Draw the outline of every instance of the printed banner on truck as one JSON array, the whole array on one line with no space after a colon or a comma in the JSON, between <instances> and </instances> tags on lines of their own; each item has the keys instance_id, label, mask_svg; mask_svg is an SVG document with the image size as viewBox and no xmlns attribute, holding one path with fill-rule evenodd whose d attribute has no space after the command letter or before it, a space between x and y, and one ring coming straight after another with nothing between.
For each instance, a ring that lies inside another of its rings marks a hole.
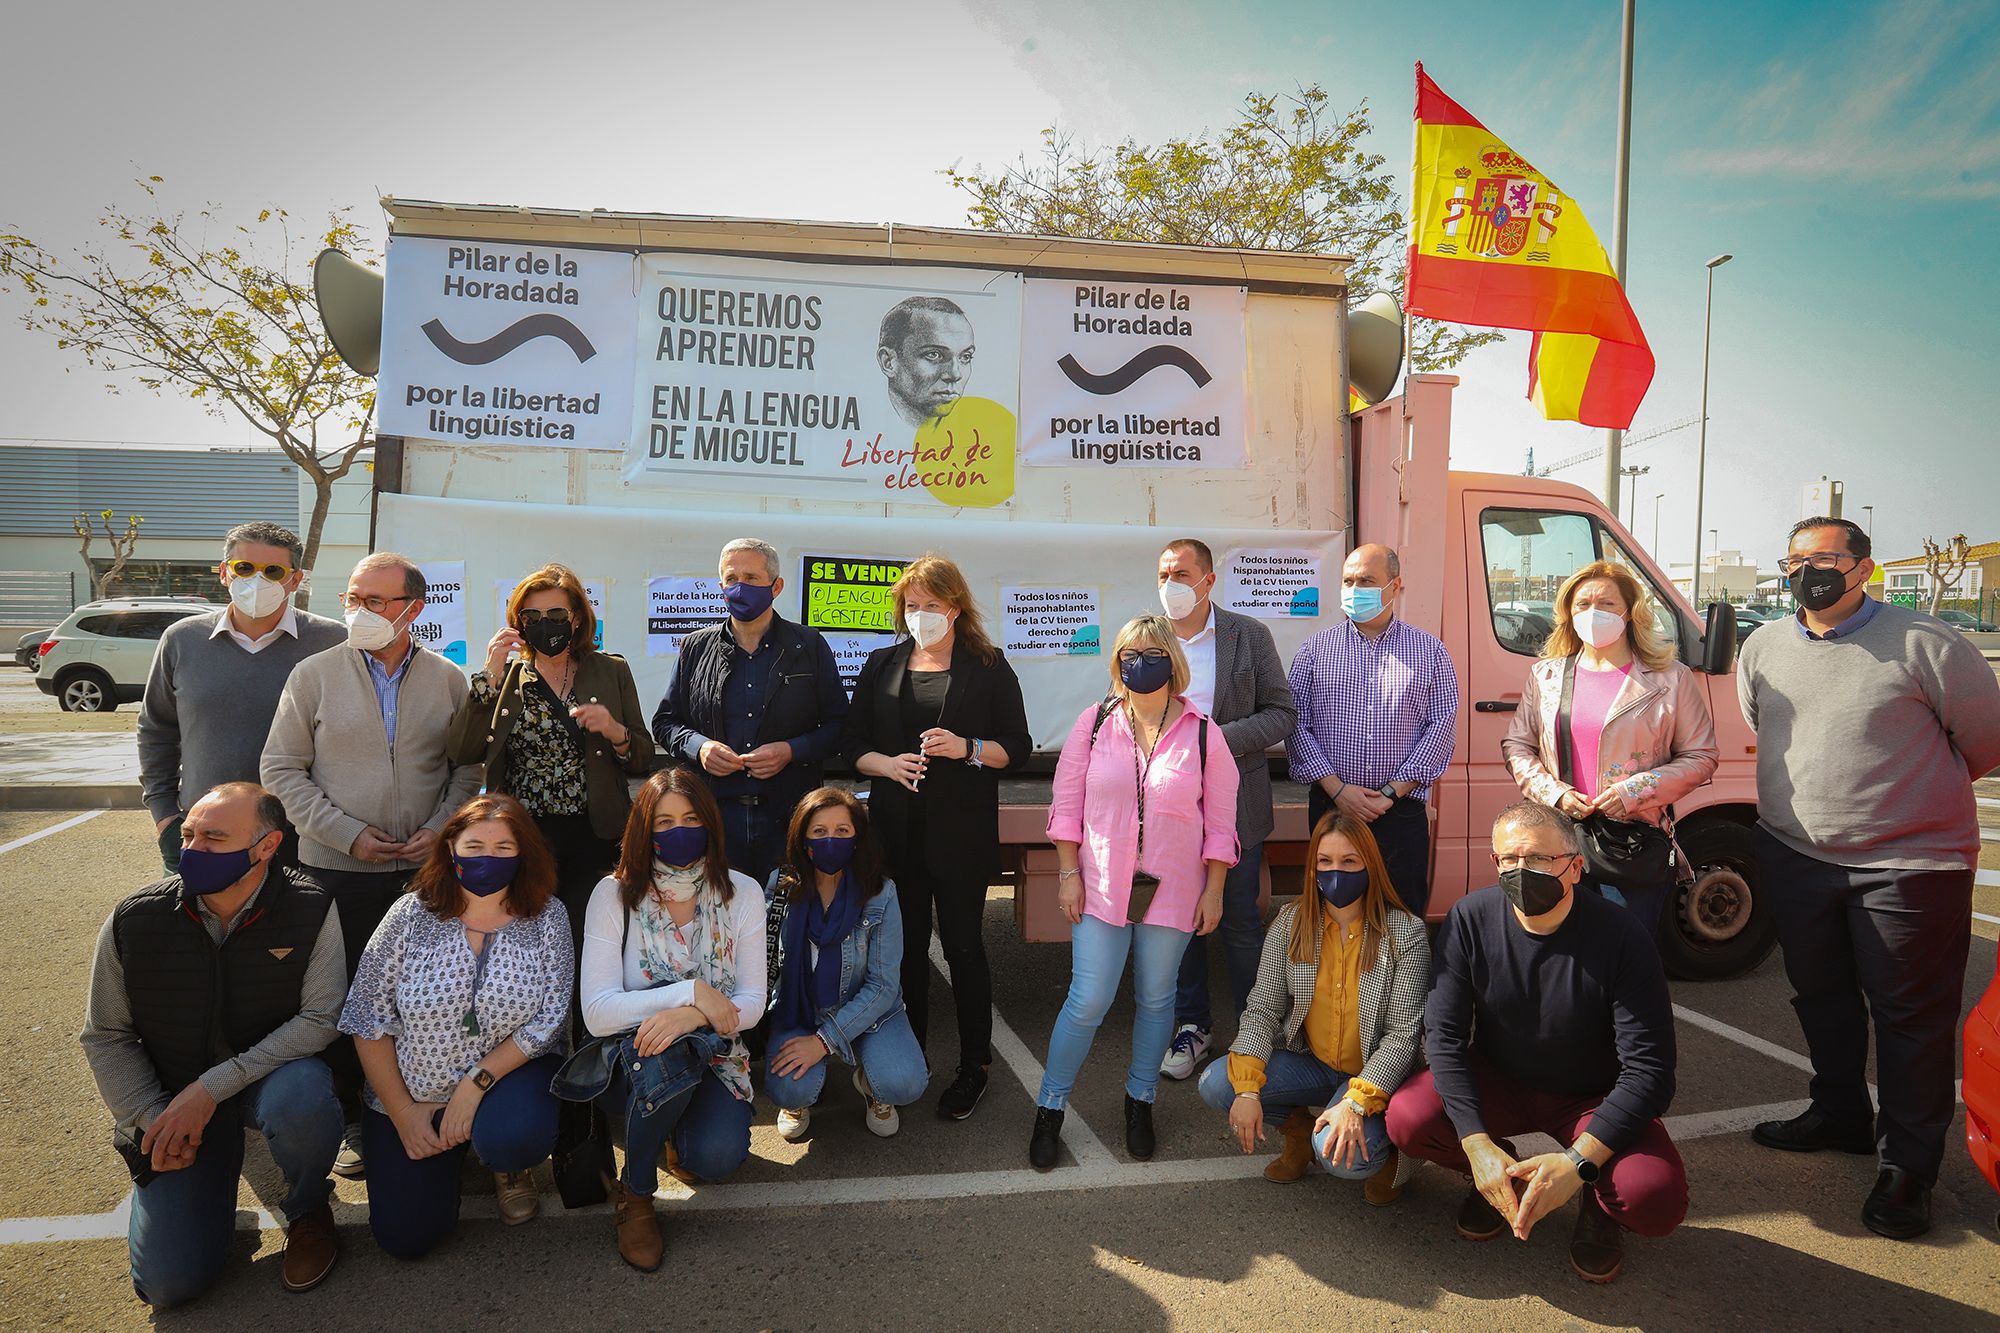
<instances>
[{"instance_id":1,"label":"printed banner on truck","mask_svg":"<svg viewBox=\"0 0 2000 1333\"><path fill-rule=\"evenodd\" d=\"M411 624L411 633L415 642L438 653L462 668L467 665L467 644L466 605L464 593L465 563L461 561L418 562L427 584L423 613Z\"/></svg>"},{"instance_id":2,"label":"printed banner on truck","mask_svg":"<svg viewBox=\"0 0 2000 1333\"><path fill-rule=\"evenodd\" d=\"M1289 549L1239 549L1227 551L1219 584L1217 603L1232 611L1262 619L1284 619L1294 617L1317 617L1320 612L1320 556L1316 551Z\"/></svg>"},{"instance_id":3,"label":"printed banner on truck","mask_svg":"<svg viewBox=\"0 0 2000 1333\"><path fill-rule=\"evenodd\" d=\"M1245 392L1247 287L1170 283L1100 283L1033 278L1025 282L1021 379L1022 459L1029 466L1240 469L1247 466Z\"/></svg>"},{"instance_id":4,"label":"printed banner on truck","mask_svg":"<svg viewBox=\"0 0 2000 1333\"><path fill-rule=\"evenodd\" d=\"M1001 590L1002 651L1010 658L1097 655L1103 650L1096 586L1038 587L1005 586Z\"/></svg>"},{"instance_id":5,"label":"printed banner on truck","mask_svg":"<svg viewBox=\"0 0 2000 1333\"><path fill-rule=\"evenodd\" d=\"M990 507L1007 503L1014 493L1022 283L1018 274L975 270L825 265L701 255L642 255L639 326L629 443L622 475L630 485L752 492L802 498Z\"/></svg>"},{"instance_id":6,"label":"printed banner on truck","mask_svg":"<svg viewBox=\"0 0 2000 1333\"><path fill-rule=\"evenodd\" d=\"M719 580L713 577L667 575L652 577L648 583L646 652L651 657L678 654L682 638L689 633L716 623L728 615Z\"/></svg>"},{"instance_id":7,"label":"printed banner on truck","mask_svg":"<svg viewBox=\"0 0 2000 1333\"><path fill-rule=\"evenodd\" d=\"M548 246L394 237L386 259L377 413L380 434L472 443L580 448L624 448L631 423L632 329L637 316L632 254Z\"/></svg>"}]
</instances>

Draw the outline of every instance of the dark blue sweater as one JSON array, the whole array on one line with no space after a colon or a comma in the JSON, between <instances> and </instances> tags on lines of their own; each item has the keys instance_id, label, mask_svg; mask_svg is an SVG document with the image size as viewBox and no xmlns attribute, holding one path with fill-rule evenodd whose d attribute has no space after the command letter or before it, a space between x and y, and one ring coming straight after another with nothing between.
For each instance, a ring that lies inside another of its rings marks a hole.
<instances>
[{"instance_id":1,"label":"dark blue sweater","mask_svg":"<svg viewBox=\"0 0 2000 1333\"><path fill-rule=\"evenodd\" d=\"M1635 915L1588 892L1579 893L1567 918L1552 935L1535 936L1519 925L1502 890L1496 886L1474 892L1455 904L1438 934L1437 977L1426 1007L1426 1048L1437 1090L1461 1138L1485 1132L1472 1055L1528 1090L1603 1099L1585 1130L1616 1152L1627 1148L1650 1121L1665 1114L1675 1091L1676 1043L1671 1003L1658 953Z\"/></svg>"}]
</instances>

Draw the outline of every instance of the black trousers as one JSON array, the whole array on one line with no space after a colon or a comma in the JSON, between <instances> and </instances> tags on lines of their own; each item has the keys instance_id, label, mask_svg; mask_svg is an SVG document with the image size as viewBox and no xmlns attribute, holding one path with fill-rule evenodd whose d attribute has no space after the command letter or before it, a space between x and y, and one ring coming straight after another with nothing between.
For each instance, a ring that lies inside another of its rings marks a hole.
<instances>
[{"instance_id":1,"label":"black trousers","mask_svg":"<svg viewBox=\"0 0 2000 1333\"><path fill-rule=\"evenodd\" d=\"M1429 897L1431 852L1429 819L1425 802L1412 798L1399 799L1370 825L1396 893L1410 912L1422 920ZM1316 782L1308 790L1309 829L1336 808L1333 801Z\"/></svg>"},{"instance_id":2,"label":"black trousers","mask_svg":"<svg viewBox=\"0 0 2000 1333\"><path fill-rule=\"evenodd\" d=\"M362 953L391 906L404 893L414 872L409 870L365 871L308 867L303 870L331 895L340 921L343 938L347 981L352 984ZM364 1077L352 1039L343 1033L322 1054L333 1075L335 1088L348 1124L360 1123Z\"/></svg>"},{"instance_id":3,"label":"black trousers","mask_svg":"<svg viewBox=\"0 0 2000 1333\"><path fill-rule=\"evenodd\" d=\"M961 1067L991 1064L992 980L982 930L987 884L984 874L968 874L957 867L933 867L914 849L901 860L896 886L905 931L902 980L905 1008L920 1047L927 1041L931 975L929 944L934 920L950 975L958 1028Z\"/></svg>"},{"instance_id":4,"label":"black trousers","mask_svg":"<svg viewBox=\"0 0 2000 1333\"><path fill-rule=\"evenodd\" d=\"M1973 871L1878 870L1844 867L1802 855L1759 829L1757 845L1762 886L1773 908L1793 1000L1812 1060L1811 1100L1820 1113L1847 1125L1866 1123L1871 1113L1865 1074L1870 1016L1874 1022L1880 1107L1874 1118L1879 1158L1934 1185L1956 1109L1953 1087L1958 1024L1969 945Z\"/></svg>"},{"instance_id":5,"label":"black trousers","mask_svg":"<svg viewBox=\"0 0 2000 1333\"><path fill-rule=\"evenodd\" d=\"M614 869L620 850L618 841L597 837L587 811L574 814L536 816L536 821L557 862L557 895L567 914L573 946L572 997L570 1013L571 1050L588 1037L581 1018L580 966L585 914L596 885ZM571 1151L591 1136L596 1104L563 1102L559 1110L557 1152Z\"/></svg>"}]
</instances>

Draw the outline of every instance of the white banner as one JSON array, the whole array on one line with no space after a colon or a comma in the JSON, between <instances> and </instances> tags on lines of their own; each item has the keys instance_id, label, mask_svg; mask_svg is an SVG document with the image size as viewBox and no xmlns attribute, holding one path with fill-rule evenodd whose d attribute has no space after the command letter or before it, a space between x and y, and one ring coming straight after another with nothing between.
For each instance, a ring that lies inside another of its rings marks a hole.
<instances>
[{"instance_id":1,"label":"white banner","mask_svg":"<svg viewBox=\"0 0 2000 1333\"><path fill-rule=\"evenodd\" d=\"M989 507L1006 503L1014 493L1021 281L1017 274L973 270L825 265L699 255L643 255L639 328L625 479L630 485L740 491L785 497Z\"/></svg>"},{"instance_id":2,"label":"white banner","mask_svg":"<svg viewBox=\"0 0 2000 1333\"><path fill-rule=\"evenodd\" d=\"M1165 283L1100 283L1032 278L1025 283L1021 377L1022 459L1029 466L1241 469L1247 466L1245 442L1246 287Z\"/></svg>"},{"instance_id":3,"label":"white banner","mask_svg":"<svg viewBox=\"0 0 2000 1333\"><path fill-rule=\"evenodd\" d=\"M1104 650L1098 603L1098 590L1093 586L1039 587L1004 586L1001 590L1002 651L1009 657L1052 657L1099 654Z\"/></svg>"},{"instance_id":4,"label":"white banner","mask_svg":"<svg viewBox=\"0 0 2000 1333\"><path fill-rule=\"evenodd\" d=\"M1227 609L1262 619L1317 618L1321 610L1320 552L1297 549L1241 548L1226 552L1216 601Z\"/></svg>"},{"instance_id":5,"label":"white banner","mask_svg":"<svg viewBox=\"0 0 2000 1333\"><path fill-rule=\"evenodd\" d=\"M632 329L637 316L633 256L628 253L513 244L392 237L386 262L377 412L380 434L452 441L576 448L624 448L631 421Z\"/></svg>"},{"instance_id":6,"label":"white banner","mask_svg":"<svg viewBox=\"0 0 2000 1333\"><path fill-rule=\"evenodd\" d=\"M682 638L687 634L721 620L728 613L719 581L713 577L669 576L655 576L648 580L646 649L648 656L668 656L678 652Z\"/></svg>"},{"instance_id":7,"label":"white banner","mask_svg":"<svg viewBox=\"0 0 2000 1333\"><path fill-rule=\"evenodd\" d=\"M441 562L418 562L427 584L423 613L411 624L411 633L416 642L438 653L462 668L467 665L468 653L465 598L464 594L465 564L462 560Z\"/></svg>"}]
</instances>

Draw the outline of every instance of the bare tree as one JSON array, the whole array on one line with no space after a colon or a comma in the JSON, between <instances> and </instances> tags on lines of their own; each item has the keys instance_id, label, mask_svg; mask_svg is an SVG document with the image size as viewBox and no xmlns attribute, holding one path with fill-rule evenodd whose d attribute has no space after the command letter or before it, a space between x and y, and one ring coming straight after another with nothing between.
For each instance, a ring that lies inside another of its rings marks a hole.
<instances>
[{"instance_id":1,"label":"bare tree","mask_svg":"<svg viewBox=\"0 0 2000 1333\"><path fill-rule=\"evenodd\" d=\"M1947 543L1941 544L1927 536L1923 542L1925 567L1930 587L1929 613L1935 616L1945 593L1956 586L1970 563L1970 549L1965 535L1961 533L1953 536Z\"/></svg>"},{"instance_id":2,"label":"bare tree","mask_svg":"<svg viewBox=\"0 0 2000 1333\"><path fill-rule=\"evenodd\" d=\"M107 509L98 514L111 547L112 559L101 576L90 576L90 553L94 542L95 530L89 515L80 513L73 519L73 528L81 539L80 548L88 577L92 577L93 601L107 598L129 564L136 546L139 526L146 520L140 515L127 515L124 532L118 532L113 523L113 510Z\"/></svg>"}]
</instances>

